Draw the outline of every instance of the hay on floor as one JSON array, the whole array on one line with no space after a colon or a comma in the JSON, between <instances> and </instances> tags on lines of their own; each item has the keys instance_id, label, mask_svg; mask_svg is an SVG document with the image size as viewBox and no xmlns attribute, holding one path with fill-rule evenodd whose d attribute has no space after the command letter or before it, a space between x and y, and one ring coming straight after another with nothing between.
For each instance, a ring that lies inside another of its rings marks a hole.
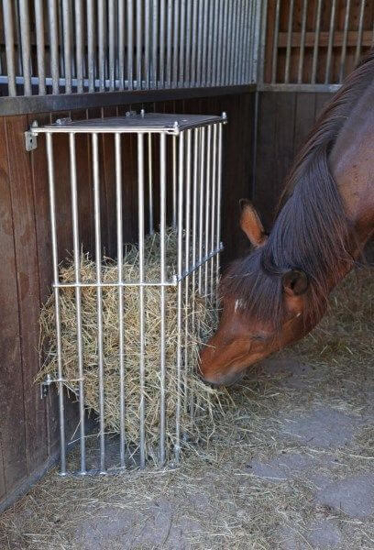
<instances>
[{"instance_id":1,"label":"hay on floor","mask_svg":"<svg viewBox=\"0 0 374 550\"><path fill-rule=\"evenodd\" d=\"M165 287L165 306L166 410L166 444L170 449L175 442L175 418L179 400L181 406L181 428L186 437L195 441L211 430L213 419L212 408L219 400L219 392L205 385L197 375L199 347L212 333L216 325L217 313L216 301L213 293L203 298L192 285L192 276L188 283L183 283L182 379L179 386L177 378L177 350L178 334L177 311L177 286ZM161 287L144 287L145 305L145 407L146 451L149 456L156 458L158 451L160 428L160 365ZM139 443L139 428L140 378L139 374L140 348L139 287L131 286L124 289L124 314L125 428L127 444L136 448ZM120 429L119 290L115 286L102 289L103 320L104 334L103 341L105 408L105 424L107 432L118 433ZM87 409L96 412L100 410L99 395L97 299L97 289L84 287L81 292L83 352L84 358L84 402ZM78 395L79 377L77 346L76 294L74 288L65 288L60 291L60 300L63 376L66 386L73 394ZM41 346L46 356L45 363L38 377L39 382L49 375L57 377L55 313L54 297L52 295L41 312ZM158 233L145 238L145 277L148 282L160 281L160 237ZM123 280L127 283L139 282L139 251L135 245L126 245L123 264ZM166 249L167 277L171 279L177 264L177 233L169 228L167 232ZM96 278L96 265L89 255L81 255L81 282L94 282ZM102 267L102 280L109 283L118 281L118 263L107 259ZM65 283L75 282L74 267L72 262L60 268L60 280ZM190 405L191 395L196 403L196 409L192 418Z\"/></svg>"}]
</instances>

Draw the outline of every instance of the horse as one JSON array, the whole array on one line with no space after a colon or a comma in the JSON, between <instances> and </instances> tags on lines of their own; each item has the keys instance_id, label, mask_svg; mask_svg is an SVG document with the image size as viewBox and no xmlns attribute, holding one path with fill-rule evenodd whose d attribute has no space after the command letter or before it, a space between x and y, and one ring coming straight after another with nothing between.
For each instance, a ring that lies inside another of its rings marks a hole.
<instances>
[{"instance_id":1,"label":"horse","mask_svg":"<svg viewBox=\"0 0 374 550\"><path fill-rule=\"evenodd\" d=\"M240 379L252 365L306 336L318 323L327 311L329 293L349 273L361 255L374 230L374 52L373 50L348 77L330 103L325 108L290 171L274 225L269 235L265 233L260 217L251 203L243 198L240 202L240 226L252 245L252 252L231 264L222 278L220 289L222 312L217 331L202 350L200 356L200 369L203 380L214 385L231 385Z\"/></svg>"}]
</instances>

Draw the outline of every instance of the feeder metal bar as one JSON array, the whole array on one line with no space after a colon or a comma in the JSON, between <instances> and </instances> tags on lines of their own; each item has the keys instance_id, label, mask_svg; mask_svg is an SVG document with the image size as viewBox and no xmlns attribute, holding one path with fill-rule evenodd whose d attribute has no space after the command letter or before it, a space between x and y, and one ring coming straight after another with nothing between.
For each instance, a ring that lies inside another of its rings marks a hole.
<instances>
[{"instance_id":1,"label":"feeder metal bar","mask_svg":"<svg viewBox=\"0 0 374 550\"><path fill-rule=\"evenodd\" d=\"M148 187L149 209L149 231L152 236L154 233L154 227L153 204L153 170L152 147L152 135L150 132L148 135Z\"/></svg>"},{"instance_id":2,"label":"feeder metal bar","mask_svg":"<svg viewBox=\"0 0 374 550\"><path fill-rule=\"evenodd\" d=\"M218 178L217 201L217 236L216 245L217 255L216 288L218 285L220 274L220 258L219 251L221 247L221 241L220 243L221 235L221 210L222 188L222 122L218 126Z\"/></svg>"},{"instance_id":3,"label":"feeder metal bar","mask_svg":"<svg viewBox=\"0 0 374 550\"><path fill-rule=\"evenodd\" d=\"M210 249L211 253L213 252L215 247L216 231L216 206L217 184L217 129L218 131L217 125L213 125L213 129L212 166L212 203L211 226L211 242ZM214 274L214 258L213 256L210 262L211 273L210 277L211 283L211 294L213 294L215 286L214 283L215 279Z\"/></svg>"},{"instance_id":4,"label":"feeder metal bar","mask_svg":"<svg viewBox=\"0 0 374 550\"><path fill-rule=\"evenodd\" d=\"M59 264L58 255L57 235L56 212L54 173L54 165L52 135L47 135L46 144L48 170L49 192L50 214L52 251L54 290L55 310L56 335L57 367L58 379L63 380L62 356L61 333L61 319L60 312L59 289L57 285L59 281L59 275L58 268ZM59 415L60 447L60 475L66 475L66 444L65 425L64 402L64 387L62 382L59 382L58 387ZM84 443L80 450L84 449Z\"/></svg>"},{"instance_id":5,"label":"feeder metal bar","mask_svg":"<svg viewBox=\"0 0 374 550\"><path fill-rule=\"evenodd\" d=\"M93 171L94 197L94 213L95 235L96 276L97 298L97 309L98 359L99 381L99 423L100 427L99 431L100 447L100 472L105 473L105 405L104 382L104 368L103 345L103 321L102 298L101 273L101 266L102 262L101 253L101 234L100 211L100 191L99 168L98 138L97 134L92 134Z\"/></svg>"},{"instance_id":6,"label":"feeder metal bar","mask_svg":"<svg viewBox=\"0 0 374 550\"><path fill-rule=\"evenodd\" d=\"M177 288L177 383L176 421L175 444L175 459L178 464L180 457L180 428L181 406L181 380L182 358L182 285L180 281ZM182 274L182 269L183 251L182 247L183 231L183 200L184 178L184 132L179 136L178 181L178 242L177 246L178 250L178 278L181 282Z\"/></svg>"},{"instance_id":7,"label":"feeder metal bar","mask_svg":"<svg viewBox=\"0 0 374 550\"><path fill-rule=\"evenodd\" d=\"M199 233L198 231L199 239L199 266L198 285L198 289L201 296L202 293L202 270L203 246L203 198L205 194L205 139L206 129L201 127L201 144L200 167L200 183L199 206Z\"/></svg>"},{"instance_id":8,"label":"feeder metal bar","mask_svg":"<svg viewBox=\"0 0 374 550\"><path fill-rule=\"evenodd\" d=\"M116 179L116 202L117 224L117 250L118 272L118 304L119 326L119 359L120 381L120 461L121 467L125 467L126 436L125 431L125 374L124 351L125 338L124 329L124 289L122 285L123 279L123 215L122 210L123 206L122 201L122 167L121 144L121 134L115 134L115 157Z\"/></svg>"},{"instance_id":9,"label":"feeder metal bar","mask_svg":"<svg viewBox=\"0 0 374 550\"><path fill-rule=\"evenodd\" d=\"M81 473L85 473L86 469L85 458L85 408L84 401L85 397L84 386L83 340L82 337L82 318L81 295L81 288L79 287L80 279L80 249L78 203L77 192L77 178L75 138L74 134L69 134L70 173L71 194L72 212L73 244L75 283L76 316L77 328L77 350L79 381L79 398L80 432L81 456Z\"/></svg>"},{"instance_id":10,"label":"feeder metal bar","mask_svg":"<svg viewBox=\"0 0 374 550\"><path fill-rule=\"evenodd\" d=\"M140 468L144 470L145 464L145 358L145 314L144 291L144 286L139 286L139 310L140 332L139 338L140 340L140 356L139 360L140 378L140 401L139 405L140 421ZM138 231L139 253L139 279L140 283L144 283L144 194L144 134L138 134Z\"/></svg>"},{"instance_id":11,"label":"feeder metal bar","mask_svg":"<svg viewBox=\"0 0 374 550\"><path fill-rule=\"evenodd\" d=\"M212 143L211 134L211 125L207 129L207 147L206 158L207 156L206 165L207 166L206 173L206 187L205 210L205 245L204 252L205 256L209 256L209 232L210 224L209 224L211 212L211 147ZM206 262L204 272L204 292L205 300L207 300L208 294L208 262Z\"/></svg>"},{"instance_id":12,"label":"feeder metal bar","mask_svg":"<svg viewBox=\"0 0 374 550\"><path fill-rule=\"evenodd\" d=\"M176 136L173 136L172 141L172 164L173 182L172 180L173 188L173 193L172 197L173 201L173 208L172 215L173 217L172 222L172 226L175 230L177 226L177 140Z\"/></svg>"},{"instance_id":13,"label":"feeder metal bar","mask_svg":"<svg viewBox=\"0 0 374 550\"><path fill-rule=\"evenodd\" d=\"M165 462L165 434L166 430L165 391L166 379L165 356L166 351L165 344L166 333L165 318L166 314L165 307L165 286L161 286L161 305L160 314L161 318L160 333L160 465L163 466ZM161 283L164 284L166 279L166 249L165 245L166 223L166 165L167 161L166 156L166 136L163 134L160 135L160 275Z\"/></svg>"},{"instance_id":14,"label":"feeder metal bar","mask_svg":"<svg viewBox=\"0 0 374 550\"><path fill-rule=\"evenodd\" d=\"M187 414L188 398L188 347L189 325L189 280L190 274L188 274L190 267L190 244L191 200L191 164L192 160L191 153L191 130L187 130L186 141L186 184L185 188L186 200L185 223L186 230L185 235L185 270L186 274L185 283L185 310L184 312L185 320L184 363L184 413Z\"/></svg>"}]
</instances>

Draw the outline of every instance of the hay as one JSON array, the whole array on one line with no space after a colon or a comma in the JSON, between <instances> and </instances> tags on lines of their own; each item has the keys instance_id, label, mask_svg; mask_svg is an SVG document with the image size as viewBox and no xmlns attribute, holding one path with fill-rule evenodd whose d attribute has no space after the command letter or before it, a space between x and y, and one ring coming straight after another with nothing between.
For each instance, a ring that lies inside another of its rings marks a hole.
<instances>
[{"instance_id":1,"label":"hay","mask_svg":"<svg viewBox=\"0 0 374 550\"><path fill-rule=\"evenodd\" d=\"M201 344L207 340L216 326L217 312L215 297L211 295L202 298L190 280L186 299L186 285L183 285L183 329L188 319L188 350L182 349L182 356L187 358L187 367L183 366L182 385L177 384L177 287L169 286L165 288L166 304L165 323L166 339L165 346L166 368L166 443L170 449L175 444L175 417L179 399L182 406L181 429L187 439L195 441L203 436L201 429L206 433L211 429L212 408L219 399L219 392L205 385L195 374L198 364L198 351ZM145 405L146 453L156 460L160 431L160 318L161 288L152 286L144 288L145 302ZM124 287L124 316L125 426L127 445L137 448L139 442L139 426L140 378L139 374L140 346L139 287ZM118 288L109 286L102 291L104 337L103 342L104 362L105 424L107 432L116 433L120 432L120 393ZM97 290L92 287L86 287L81 290L84 367L84 403L87 410L99 412L98 342L97 333ZM60 293L61 328L63 371L66 386L74 395L78 395L78 379L76 299L74 288L64 288ZM40 382L48 373L53 377L57 376L56 344L54 299L52 295L41 312L41 346L47 356L44 365L38 376ZM150 282L160 281L160 237L158 233L145 238L145 281ZM123 278L126 283L139 282L139 251L135 245L126 245L123 266ZM172 278L177 262L177 233L169 228L166 238L167 278ZM81 282L94 282L96 278L96 265L88 254L81 254ZM102 280L109 283L118 281L118 264L112 260L106 259L102 268ZM74 262L69 262L60 269L60 280L66 284L74 281ZM197 404L195 419L191 417L189 403L192 394ZM185 344L185 332L181 343ZM184 384L187 380L187 390Z\"/></svg>"}]
</instances>

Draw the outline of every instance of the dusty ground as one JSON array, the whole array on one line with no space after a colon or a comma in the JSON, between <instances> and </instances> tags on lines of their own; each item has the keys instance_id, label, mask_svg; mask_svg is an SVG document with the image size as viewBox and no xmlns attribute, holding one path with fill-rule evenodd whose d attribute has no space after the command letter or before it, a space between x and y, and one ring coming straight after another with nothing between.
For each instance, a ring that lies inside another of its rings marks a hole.
<instances>
[{"instance_id":1,"label":"dusty ground","mask_svg":"<svg viewBox=\"0 0 374 550\"><path fill-rule=\"evenodd\" d=\"M374 549L374 295L373 270L366 270L350 277L332 300L333 310L319 328L301 344L267 361L248 377L233 393L235 404L220 422L208 448L188 455L179 469L159 472L134 473L118 477L87 479L62 479L52 472L15 506L0 517L0 548L15 550L60 550L241 549L284 550L325 549Z\"/></svg>"}]
</instances>

